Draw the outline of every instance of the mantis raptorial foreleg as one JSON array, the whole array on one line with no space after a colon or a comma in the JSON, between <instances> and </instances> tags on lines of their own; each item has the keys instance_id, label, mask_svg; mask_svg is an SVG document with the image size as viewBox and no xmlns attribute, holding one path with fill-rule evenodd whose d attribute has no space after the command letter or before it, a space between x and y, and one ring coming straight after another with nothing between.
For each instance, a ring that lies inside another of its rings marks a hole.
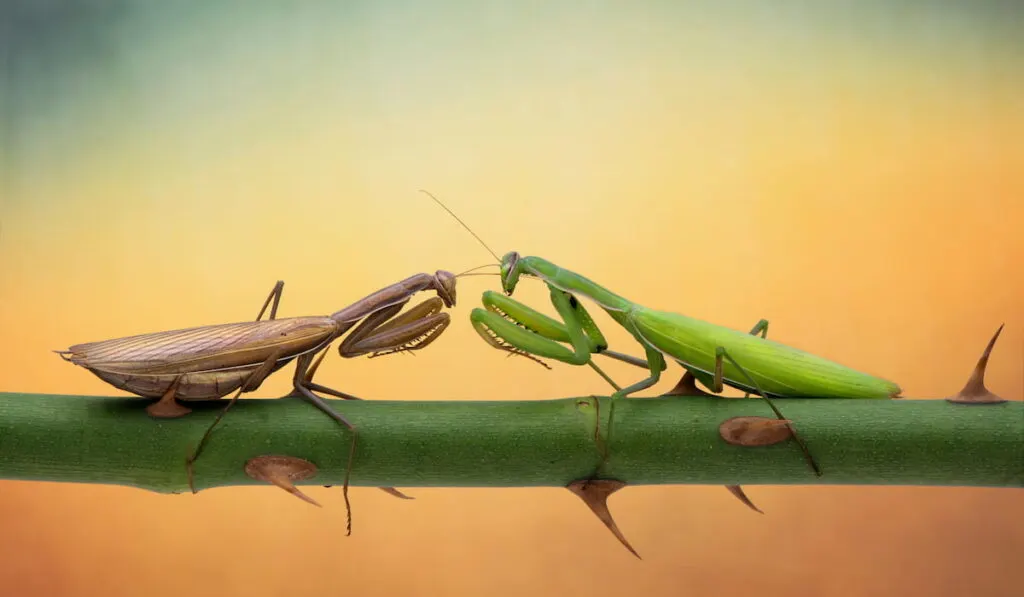
<instances>
[{"instance_id":1,"label":"mantis raptorial foreleg","mask_svg":"<svg viewBox=\"0 0 1024 597\"><path fill-rule=\"evenodd\" d=\"M434 297L419 304L405 313L396 316L409 301L406 299L372 313L351 332L340 345L339 351L342 356L349 358L369 353L373 356L419 350L432 343L448 325L447 321L440 324L432 319L434 315L442 310L443 302L440 298ZM363 400L356 396L313 382L313 376L326 354L326 346L314 362L312 353L300 356L297 363L293 392L289 395L302 397L322 409L329 407L314 391L348 400ZM379 487L382 491L402 499L413 499L393 487ZM355 435L354 427L339 415L334 419L349 427ZM346 472L345 497L347 505L348 472ZM410 344L410 338L422 339L414 344ZM349 467L346 471L351 469L353 450L350 454ZM353 448L356 441L353 434Z\"/></svg>"},{"instance_id":2,"label":"mantis raptorial foreleg","mask_svg":"<svg viewBox=\"0 0 1024 597\"><path fill-rule=\"evenodd\" d=\"M396 316L407 303L408 299L377 311L368 317L347 336L340 346L340 355L349 358L371 353L370 358L390 354L420 350L432 343L448 325L447 320L439 325L434 316L442 311L444 304L440 298L434 297L417 305L406 312Z\"/></svg>"},{"instance_id":3,"label":"mantis raptorial foreleg","mask_svg":"<svg viewBox=\"0 0 1024 597\"><path fill-rule=\"evenodd\" d=\"M647 354L647 361L607 350L608 344L599 328L582 304L570 293L549 285L550 300L563 321L559 322L513 299L494 292L485 292L483 299L486 310L476 309L471 313L471 321L474 328L482 338L494 347L529 358L547 367L538 357L546 357L574 365L588 364L616 389L611 396L613 400L609 416L613 414L614 400L654 385L667 365L662 354L644 343ZM651 373L649 377L623 389L592 361L591 354L605 354L612 358L649 369ZM599 425L595 430L595 437L603 455L607 459L607 440L601 443ZM559 342L572 344L571 350ZM612 432L609 424L608 436Z\"/></svg>"},{"instance_id":4,"label":"mantis raptorial foreleg","mask_svg":"<svg viewBox=\"0 0 1024 597\"><path fill-rule=\"evenodd\" d=\"M565 323L559 322L515 300L490 291L485 292L483 299L486 310L475 309L470 316L473 327L486 342L497 348L521 355L527 354L550 358L574 365L582 365L588 363L591 354L600 352L607 347L607 342L589 314L574 297L554 287L550 287L552 304ZM572 344L571 351L559 342Z\"/></svg>"},{"instance_id":5,"label":"mantis raptorial foreleg","mask_svg":"<svg viewBox=\"0 0 1024 597\"><path fill-rule=\"evenodd\" d=\"M649 361L607 349L608 344L599 328L585 308L571 293L549 286L552 303L565 322L560 322L516 300L492 291L486 291L482 297L486 310L475 309L471 314L472 325L481 337L492 346L520 356L524 356L549 368L538 356L550 358L574 365L588 364L612 385L618 393L629 394L654 384L645 382L623 389L613 381L589 358L591 354L598 354L643 368L650 368ZM559 342L573 344L571 351Z\"/></svg>"},{"instance_id":6,"label":"mantis raptorial foreleg","mask_svg":"<svg viewBox=\"0 0 1024 597\"><path fill-rule=\"evenodd\" d=\"M586 309L570 294L551 287L551 301L565 323L560 322L513 299L491 291L484 292L483 303L487 310L475 309L470 316L473 327L488 344L516 355L523 356L550 369L538 356L550 358L576 365L587 364L617 390L621 388L589 357L593 353L606 354L607 350L607 341ZM632 357L614 352L611 357L629 361ZM574 347L570 350L558 342L570 343Z\"/></svg>"},{"instance_id":7,"label":"mantis raptorial foreleg","mask_svg":"<svg viewBox=\"0 0 1024 597\"><path fill-rule=\"evenodd\" d=\"M591 354L603 351L608 346L605 338L585 308L573 296L549 285L551 302L565 323L555 320L516 300L491 291L486 291L482 297L486 310L474 309L470 316L472 326L487 343L496 348L525 357L550 369L538 356L550 358L574 365L588 364L618 391L620 387L591 360ZM595 441L599 444L602 454L607 454L600 442L599 415L595 427ZM572 344L571 351L559 342Z\"/></svg>"},{"instance_id":8,"label":"mantis raptorial foreleg","mask_svg":"<svg viewBox=\"0 0 1024 597\"><path fill-rule=\"evenodd\" d=\"M437 327L431 316L440 312L444 304L440 298L434 297L421 303L407 312L395 317L409 301L408 298L373 313L364 319L340 344L340 353L345 357L352 357L371 352L386 353L422 349L436 339L447 324ZM363 400L356 396L313 382L313 377L327 353L328 345L316 352L300 355L297 359L292 391L288 397L300 397L316 406L334 420L346 426L353 434L343 490L346 509L350 508L348 493L349 475L354 455L357 431L346 418L335 411L321 398L313 392L318 392L346 400ZM259 321L270 305L269 320L275 319L283 289L283 281L278 281L263 304L255 321ZM402 499L413 499L393 487L379 487L386 493ZM224 410L201 440L200 447L226 410L233 404L234 399ZM408 347L409 338L424 337L419 343ZM191 488L191 464L198 455L198 448L189 463L189 475ZM351 515L348 519L348 532L351 533Z\"/></svg>"}]
</instances>

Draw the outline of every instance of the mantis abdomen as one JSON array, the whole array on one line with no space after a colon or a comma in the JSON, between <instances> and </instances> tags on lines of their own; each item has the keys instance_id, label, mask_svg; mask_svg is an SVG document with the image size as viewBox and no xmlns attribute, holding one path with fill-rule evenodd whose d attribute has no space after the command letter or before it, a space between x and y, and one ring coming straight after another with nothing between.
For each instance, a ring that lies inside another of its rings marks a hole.
<instances>
[{"instance_id":1,"label":"mantis abdomen","mask_svg":"<svg viewBox=\"0 0 1024 597\"><path fill-rule=\"evenodd\" d=\"M665 355L675 360L692 372L703 383L708 384L715 372L717 347L724 347L756 381L765 393L776 397L897 398L902 389L893 382L858 371L826 359L774 341L686 316L637 306L631 311L631 318L644 338ZM745 392L757 393L733 363L726 361L722 364L724 382Z\"/></svg>"},{"instance_id":2,"label":"mantis abdomen","mask_svg":"<svg viewBox=\"0 0 1024 597\"><path fill-rule=\"evenodd\" d=\"M274 352L280 350L284 356L290 358L320 347L338 331L338 324L328 316L307 316L212 325L157 332L75 345L62 352L71 363L88 368L101 369L116 373L143 375L174 374L217 370L259 364Z\"/></svg>"}]
</instances>

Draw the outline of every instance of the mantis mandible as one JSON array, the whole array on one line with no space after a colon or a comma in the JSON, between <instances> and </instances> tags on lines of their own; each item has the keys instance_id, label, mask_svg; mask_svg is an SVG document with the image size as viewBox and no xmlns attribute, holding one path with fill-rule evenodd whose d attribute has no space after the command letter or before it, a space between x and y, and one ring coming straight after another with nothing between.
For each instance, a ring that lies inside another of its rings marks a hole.
<instances>
[{"instance_id":1,"label":"mantis mandible","mask_svg":"<svg viewBox=\"0 0 1024 597\"><path fill-rule=\"evenodd\" d=\"M244 392L256 391L268 376L294 360L296 365L291 396L301 397L350 430L352 435L343 491L347 509L349 476L355 451L357 428L314 392L319 392L345 399L361 399L313 382L313 376L333 341L355 326L339 347L340 356L347 358L370 354L370 358L385 354L423 349L436 339L450 323L450 315L441 311L442 306L452 308L456 302L456 276L442 269L433 274L419 273L373 293L330 316L276 318L284 281L278 281L265 301L255 321L213 325L145 334L75 345L57 353L67 361L84 368L114 386L143 397L160 399L145 409L154 418L177 418L191 411L177 401L214 400L236 392L205 433L186 463L189 485L194 494L193 465L214 428ZM433 289L438 294L402 314L398 314L416 292ZM393 488L380 488L399 497L406 497ZM271 309L267 320L262 319L269 305Z\"/></svg>"},{"instance_id":2,"label":"mantis mandible","mask_svg":"<svg viewBox=\"0 0 1024 597\"><path fill-rule=\"evenodd\" d=\"M763 319L747 333L668 311L649 308L617 294L583 276L537 256L522 256L514 250L499 258L463 221L428 191L423 191L458 221L498 260L503 294L487 290L482 297L484 308L474 308L469 316L475 330L489 345L542 362L533 355L550 358L572 365L591 365L617 389L611 396L610 412L617 400L655 385L667 366L666 358L677 362L686 371L677 386L664 395L683 396L714 396L729 386L764 399L780 420L786 420L770 398L822 397L880 399L899 398L902 389L894 383L766 338L769 321ZM608 342L577 297L586 297L601 307L614 321L627 330L645 351L646 360L608 350ZM557 321L511 298L521 277L538 278L550 289L550 301L563 321ZM648 369L648 377L621 389L591 362L592 354L599 354ZM816 475L822 473L801 438L790 425L793 436ZM736 497L757 511L739 486L726 486ZM697 380L713 393L697 388Z\"/></svg>"}]
</instances>

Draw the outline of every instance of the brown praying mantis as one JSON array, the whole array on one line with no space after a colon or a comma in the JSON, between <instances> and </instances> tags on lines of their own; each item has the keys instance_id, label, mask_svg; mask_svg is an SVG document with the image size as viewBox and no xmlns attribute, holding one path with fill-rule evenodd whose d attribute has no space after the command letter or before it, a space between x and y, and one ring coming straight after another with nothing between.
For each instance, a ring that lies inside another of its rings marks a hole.
<instances>
[{"instance_id":1,"label":"brown praying mantis","mask_svg":"<svg viewBox=\"0 0 1024 597\"><path fill-rule=\"evenodd\" d=\"M433 274L418 273L371 294L329 316L276 317L284 282L278 281L266 299L255 321L201 326L78 344L57 353L65 360L82 367L113 386L146 398L160 398L145 409L154 418L177 418L192 411L178 402L216 400L236 392L206 431L186 463L189 486L194 494L193 465L214 428L244 392L256 391L267 377L294 360L296 364L291 395L304 398L353 433L342 494L349 510L348 487L357 436L356 427L314 392L352 400L360 398L313 382L313 376L332 342L352 329L339 346L339 354L346 359L370 353L370 357L425 348L449 326L450 315L441 311L442 306L450 308L456 304L456 275L440 269ZM437 295L398 315L416 292L433 289ZM301 498L310 501L286 479L274 483ZM380 488L399 497L407 497L393 488ZM269 319L261 319L270 305ZM347 532L351 534L351 513Z\"/></svg>"}]
</instances>

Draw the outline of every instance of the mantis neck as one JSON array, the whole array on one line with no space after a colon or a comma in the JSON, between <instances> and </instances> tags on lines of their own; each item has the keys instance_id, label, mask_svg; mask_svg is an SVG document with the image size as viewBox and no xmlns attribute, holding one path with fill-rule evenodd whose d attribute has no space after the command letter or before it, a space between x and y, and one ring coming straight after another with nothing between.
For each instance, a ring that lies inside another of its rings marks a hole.
<instances>
[{"instance_id":1,"label":"mantis neck","mask_svg":"<svg viewBox=\"0 0 1024 597\"><path fill-rule=\"evenodd\" d=\"M610 291L585 277L538 257L530 256L523 259L525 272L540 278L550 285L575 295L589 298L610 313L627 311L633 306L633 302Z\"/></svg>"}]
</instances>

